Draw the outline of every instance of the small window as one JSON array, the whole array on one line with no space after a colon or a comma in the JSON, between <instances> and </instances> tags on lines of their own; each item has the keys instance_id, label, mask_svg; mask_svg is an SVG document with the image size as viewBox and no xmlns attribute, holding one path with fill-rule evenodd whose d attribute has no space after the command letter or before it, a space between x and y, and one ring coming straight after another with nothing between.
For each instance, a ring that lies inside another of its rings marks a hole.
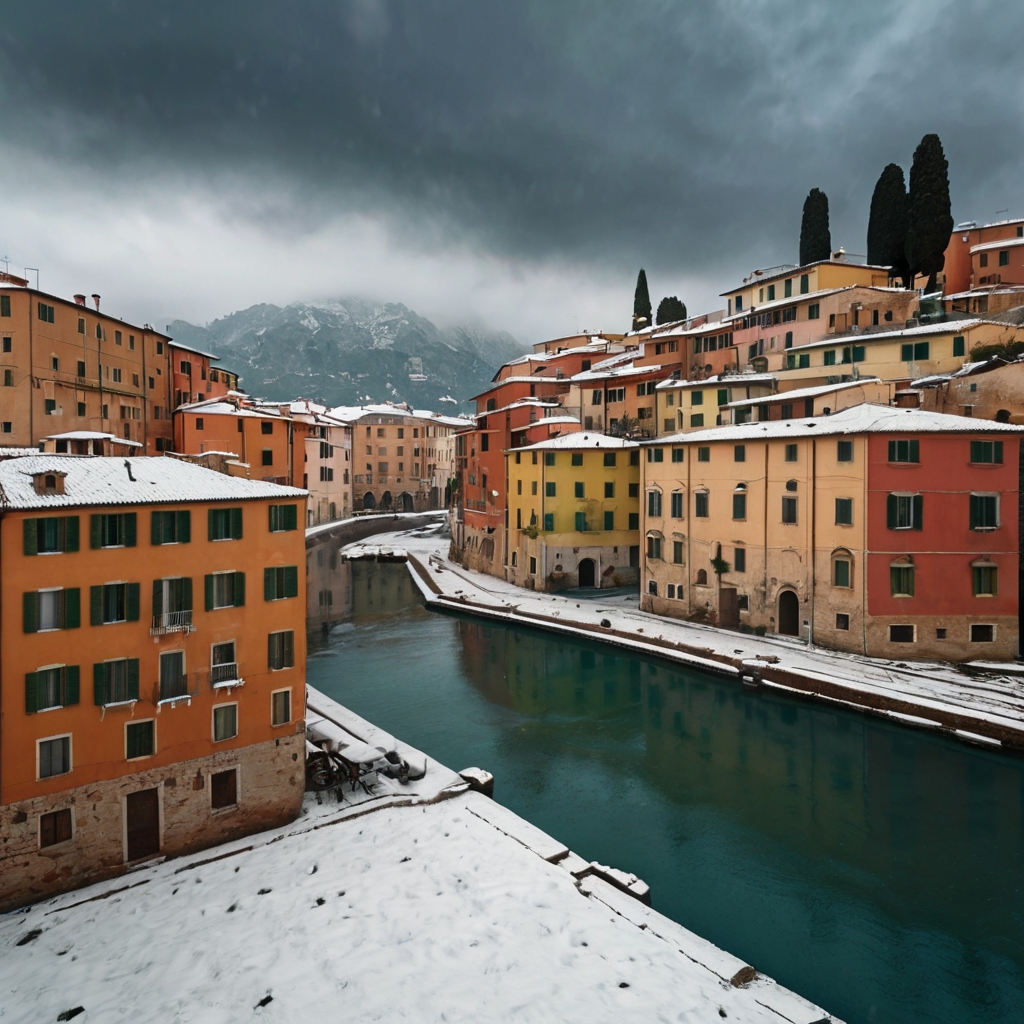
<instances>
[{"instance_id":1,"label":"small window","mask_svg":"<svg viewBox=\"0 0 1024 1024\"><path fill-rule=\"evenodd\" d=\"M234 508L216 508L208 510L208 540L215 541L242 538L242 507Z\"/></svg>"},{"instance_id":2,"label":"small window","mask_svg":"<svg viewBox=\"0 0 1024 1024\"><path fill-rule=\"evenodd\" d=\"M639 513L628 513L628 529L631 531L635 531L639 529Z\"/></svg>"},{"instance_id":3,"label":"small window","mask_svg":"<svg viewBox=\"0 0 1024 1024\"><path fill-rule=\"evenodd\" d=\"M965 354L965 338L962 336L954 336L953 341L953 357L963 357Z\"/></svg>"},{"instance_id":4,"label":"small window","mask_svg":"<svg viewBox=\"0 0 1024 1024\"><path fill-rule=\"evenodd\" d=\"M683 542L677 540L673 542L673 564L683 564Z\"/></svg>"},{"instance_id":5,"label":"small window","mask_svg":"<svg viewBox=\"0 0 1024 1024\"><path fill-rule=\"evenodd\" d=\"M797 498L793 497L785 496L782 499L782 524L797 524Z\"/></svg>"},{"instance_id":6,"label":"small window","mask_svg":"<svg viewBox=\"0 0 1024 1024\"><path fill-rule=\"evenodd\" d=\"M820 319L820 307L818 303L808 304L808 320Z\"/></svg>"},{"instance_id":7,"label":"small window","mask_svg":"<svg viewBox=\"0 0 1024 1024\"><path fill-rule=\"evenodd\" d=\"M695 507L694 514L696 518L709 518L709 493L706 491L698 491L694 493L695 503Z\"/></svg>"},{"instance_id":8,"label":"small window","mask_svg":"<svg viewBox=\"0 0 1024 1024\"><path fill-rule=\"evenodd\" d=\"M604 498L609 499L614 498L615 494L615 485L613 481L606 481L604 484Z\"/></svg>"},{"instance_id":9,"label":"small window","mask_svg":"<svg viewBox=\"0 0 1024 1024\"><path fill-rule=\"evenodd\" d=\"M738 463L745 462L745 445L734 445L734 461Z\"/></svg>"},{"instance_id":10,"label":"small window","mask_svg":"<svg viewBox=\"0 0 1024 1024\"><path fill-rule=\"evenodd\" d=\"M670 497L671 517L677 519L681 519L684 517L683 506L683 496L682 492L677 491L672 493Z\"/></svg>"},{"instance_id":11,"label":"small window","mask_svg":"<svg viewBox=\"0 0 1024 1024\"><path fill-rule=\"evenodd\" d=\"M0 317L10 317L11 315L10 295L0 295Z\"/></svg>"},{"instance_id":12,"label":"small window","mask_svg":"<svg viewBox=\"0 0 1024 1024\"><path fill-rule=\"evenodd\" d=\"M853 442L848 440L841 440L837 442L837 462L854 462L853 449Z\"/></svg>"},{"instance_id":13,"label":"small window","mask_svg":"<svg viewBox=\"0 0 1024 1024\"><path fill-rule=\"evenodd\" d=\"M586 532L588 528L586 518L586 512L575 512L575 530L578 532Z\"/></svg>"},{"instance_id":14,"label":"small window","mask_svg":"<svg viewBox=\"0 0 1024 1024\"><path fill-rule=\"evenodd\" d=\"M68 808L40 815L39 823L40 827L39 842L40 848L44 848L68 841L72 838L73 831L72 810Z\"/></svg>"},{"instance_id":15,"label":"small window","mask_svg":"<svg viewBox=\"0 0 1024 1024\"><path fill-rule=\"evenodd\" d=\"M545 497L556 497L556 483L552 481L545 481Z\"/></svg>"},{"instance_id":16,"label":"small window","mask_svg":"<svg viewBox=\"0 0 1024 1024\"><path fill-rule=\"evenodd\" d=\"M699 414L692 414L690 417L690 427L704 427L704 417L703 412Z\"/></svg>"},{"instance_id":17,"label":"small window","mask_svg":"<svg viewBox=\"0 0 1024 1024\"><path fill-rule=\"evenodd\" d=\"M657 581L653 580L649 580L648 585L648 590L649 594L653 596L657 596L658 592L658 585Z\"/></svg>"},{"instance_id":18,"label":"small window","mask_svg":"<svg viewBox=\"0 0 1024 1024\"><path fill-rule=\"evenodd\" d=\"M834 366L836 363L836 352L833 350L824 351L823 360L823 365L828 366Z\"/></svg>"},{"instance_id":19,"label":"small window","mask_svg":"<svg viewBox=\"0 0 1024 1024\"><path fill-rule=\"evenodd\" d=\"M37 315L39 320L43 322L54 323L54 306L39 302L37 305ZM85 334L85 325L84 318L79 320L79 332Z\"/></svg>"},{"instance_id":20,"label":"small window","mask_svg":"<svg viewBox=\"0 0 1024 1024\"><path fill-rule=\"evenodd\" d=\"M971 494L969 500L969 529L974 530L993 530L999 528L999 496L994 494Z\"/></svg>"},{"instance_id":21,"label":"small window","mask_svg":"<svg viewBox=\"0 0 1024 1024\"><path fill-rule=\"evenodd\" d=\"M273 449L262 449L261 454L261 465L266 466L273 466Z\"/></svg>"},{"instance_id":22,"label":"small window","mask_svg":"<svg viewBox=\"0 0 1024 1024\"><path fill-rule=\"evenodd\" d=\"M660 448L649 448L647 451L647 461L650 463L662 463L664 460L664 449Z\"/></svg>"},{"instance_id":23,"label":"small window","mask_svg":"<svg viewBox=\"0 0 1024 1024\"><path fill-rule=\"evenodd\" d=\"M648 535L647 540L647 557L650 559L661 560L661 538L654 535Z\"/></svg>"},{"instance_id":24,"label":"small window","mask_svg":"<svg viewBox=\"0 0 1024 1024\"><path fill-rule=\"evenodd\" d=\"M63 736L38 741L38 778L43 779L65 774L71 771L71 736Z\"/></svg>"},{"instance_id":25,"label":"small window","mask_svg":"<svg viewBox=\"0 0 1024 1024\"><path fill-rule=\"evenodd\" d=\"M989 643L995 641L995 626L990 624L972 624L970 627L970 642L975 643Z\"/></svg>"},{"instance_id":26,"label":"small window","mask_svg":"<svg viewBox=\"0 0 1024 1024\"><path fill-rule=\"evenodd\" d=\"M789 463L794 463L798 461L798 445L794 444L785 444L785 461Z\"/></svg>"},{"instance_id":27,"label":"small window","mask_svg":"<svg viewBox=\"0 0 1024 1024\"><path fill-rule=\"evenodd\" d=\"M844 557L838 557L833 560L833 578L832 582L834 587L849 588L852 586L851 579L851 563L849 559Z\"/></svg>"},{"instance_id":28,"label":"small window","mask_svg":"<svg viewBox=\"0 0 1024 1024\"><path fill-rule=\"evenodd\" d=\"M228 704L215 706L213 710L213 741L222 741L234 738L238 735L237 720L237 703Z\"/></svg>"},{"instance_id":29,"label":"small window","mask_svg":"<svg viewBox=\"0 0 1024 1024\"><path fill-rule=\"evenodd\" d=\"M684 448L675 447L670 451L672 452L671 459L672 463L683 463L684 459Z\"/></svg>"},{"instance_id":30,"label":"small window","mask_svg":"<svg viewBox=\"0 0 1024 1024\"><path fill-rule=\"evenodd\" d=\"M694 391L691 395L691 406L703 406L703 392L699 391Z\"/></svg>"},{"instance_id":31,"label":"small window","mask_svg":"<svg viewBox=\"0 0 1024 1024\"><path fill-rule=\"evenodd\" d=\"M734 493L732 497L732 516L733 520L746 520L746 501L747 497L745 493Z\"/></svg>"},{"instance_id":32,"label":"small window","mask_svg":"<svg viewBox=\"0 0 1024 1024\"><path fill-rule=\"evenodd\" d=\"M892 493L887 496L887 529L900 530L906 529L923 530L923 495L898 494Z\"/></svg>"},{"instance_id":33,"label":"small window","mask_svg":"<svg viewBox=\"0 0 1024 1024\"><path fill-rule=\"evenodd\" d=\"M236 768L231 770L214 773L210 775L211 803L212 809L216 810L237 806L237 780L238 772Z\"/></svg>"},{"instance_id":34,"label":"small window","mask_svg":"<svg viewBox=\"0 0 1024 1024\"><path fill-rule=\"evenodd\" d=\"M264 435L269 435L273 434L273 421L261 421L261 433Z\"/></svg>"},{"instance_id":35,"label":"small window","mask_svg":"<svg viewBox=\"0 0 1024 1024\"><path fill-rule=\"evenodd\" d=\"M291 689L272 692L272 726L278 726L286 724L291 721Z\"/></svg>"},{"instance_id":36,"label":"small window","mask_svg":"<svg viewBox=\"0 0 1024 1024\"><path fill-rule=\"evenodd\" d=\"M662 516L662 493L656 489L652 489L647 492L648 502L647 514L651 517L657 518Z\"/></svg>"},{"instance_id":37,"label":"small window","mask_svg":"<svg viewBox=\"0 0 1024 1024\"><path fill-rule=\"evenodd\" d=\"M676 587L672 584L667 584L667 598L671 599L675 598L676 594Z\"/></svg>"},{"instance_id":38,"label":"small window","mask_svg":"<svg viewBox=\"0 0 1024 1024\"><path fill-rule=\"evenodd\" d=\"M850 628L850 618L848 614L838 613L836 614L835 629L843 631L848 631Z\"/></svg>"},{"instance_id":39,"label":"small window","mask_svg":"<svg viewBox=\"0 0 1024 1024\"><path fill-rule=\"evenodd\" d=\"M297 505L269 505L269 532L280 532L293 531L297 529Z\"/></svg>"},{"instance_id":40,"label":"small window","mask_svg":"<svg viewBox=\"0 0 1024 1024\"><path fill-rule=\"evenodd\" d=\"M581 481L574 481L574 497L577 499L585 499L585 484Z\"/></svg>"},{"instance_id":41,"label":"small window","mask_svg":"<svg viewBox=\"0 0 1024 1024\"><path fill-rule=\"evenodd\" d=\"M998 569L995 565L983 564L972 566L973 592L975 596L998 596Z\"/></svg>"},{"instance_id":42,"label":"small window","mask_svg":"<svg viewBox=\"0 0 1024 1024\"><path fill-rule=\"evenodd\" d=\"M603 455L603 467L616 467L616 452L605 452Z\"/></svg>"},{"instance_id":43,"label":"small window","mask_svg":"<svg viewBox=\"0 0 1024 1024\"><path fill-rule=\"evenodd\" d=\"M853 500L850 498L835 498L835 523L838 525L853 525Z\"/></svg>"},{"instance_id":44,"label":"small window","mask_svg":"<svg viewBox=\"0 0 1024 1024\"><path fill-rule=\"evenodd\" d=\"M571 465L575 467L581 467L583 464L583 457L582 453L571 453ZM487 449L482 448L483 451Z\"/></svg>"},{"instance_id":45,"label":"small window","mask_svg":"<svg viewBox=\"0 0 1024 1024\"><path fill-rule=\"evenodd\" d=\"M892 596L909 597L915 596L915 568L912 562L904 561L892 563L890 567L890 590Z\"/></svg>"},{"instance_id":46,"label":"small window","mask_svg":"<svg viewBox=\"0 0 1024 1024\"><path fill-rule=\"evenodd\" d=\"M893 463L919 463L919 440L889 440L888 445L888 462Z\"/></svg>"},{"instance_id":47,"label":"small window","mask_svg":"<svg viewBox=\"0 0 1024 1024\"><path fill-rule=\"evenodd\" d=\"M742 573L746 571L746 548L738 547L734 548L733 561L733 571L737 573Z\"/></svg>"},{"instance_id":48,"label":"small window","mask_svg":"<svg viewBox=\"0 0 1024 1024\"><path fill-rule=\"evenodd\" d=\"M901 624L897 625L891 624L889 627L889 641L893 643L915 643L915 627L912 625Z\"/></svg>"},{"instance_id":49,"label":"small window","mask_svg":"<svg viewBox=\"0 0 1024 1024\"><path fill-rule=\"evenodd\" d=\"M614 511L605 511L603 515L604 523L603 527L605 531L614 531L615 527L614 522Z\"/></svg>"},{"instance_id":50,"label":"small window","mask_svg":"<svg viewBox=\"0 0 1024 1024\"><path fill-rule=\"evenodd\" d=\"M271 633L268 637L268 667L272 670L278 670L294 667L294 632L290 630Z\"/></svg>"},{"instance_id":51,"label":"small window","mask_svg":"<svg viewBox=\"0 0 1024 1024\"><path fill-rule=\"evenodd\" d=\"M999 250L999 266L1009 266L1009 255L1010 255L1008 250Z\"/></svg>"},{"instance_id":52,"label":"small window","mask_svg":"<svg viewBox=\"0 0 1024 1024\"><path fill-rule=\"evenodd\" d=\"M710 462L710 447L700 446L697 451L698 461L706 463Z\"/></svg>"},{"instance_id":53,"label":"small window","mask_svg":"<svg viewBox=\"0 0 1024 1024\"><path fill-rule=\"evenodd\" d=\"M125 728L126 734L126 760L152 756L155 751L155 722L151 720L127 723Z\"/></svg>"},{"instance_id":54,"label":"small window","mask_svg":"<svg viewBox=\"0 0 1024 1024\"><path fill-rule=\"evenodd\" d=\"M544 513L544 530L548 532L554 532L554 513Z\"/></svg>"},{"instance_id":55,"label":"small window","mask_svg":"<svg viewBox=\"0 0 1024 1024\"><path fill-rule=\"evenodd\" d=\"M707 571L704 569L699 569L696 573L695 583L699 586L706 586L708 581Z\"/></svg>"}]
</instances>

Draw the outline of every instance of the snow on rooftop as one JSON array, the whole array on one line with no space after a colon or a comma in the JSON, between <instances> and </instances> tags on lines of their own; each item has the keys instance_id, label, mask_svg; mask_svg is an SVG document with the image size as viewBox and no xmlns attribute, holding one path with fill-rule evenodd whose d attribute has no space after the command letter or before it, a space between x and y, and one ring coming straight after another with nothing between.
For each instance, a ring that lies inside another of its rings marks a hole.
<instances>
[{"instance_id":1,"label":"snow on rooftop","mask_svg":"<svg viewBox=\"0 0 1024 1024\"><path fill-rule=\"evenodd\" d=\"M130 447L143 447L141 443L117 437L116 435L109 433L85 430L73 430L65 432L46 436L41 440L103 440Z\"/></svg>"},{"instance_id":2,"label":"snow on rooftop","mask_svg":"<svg viewBox=\"0 0 1024 1024\"><path fill-rule=\"evenodd\" d=\"M1012 237L1005 239L976 244L969 249L971 254L978 252L995 250L1016 247L1024 245L1024 237Z\"/></svg>"},{"instance_id":3,"label":"snow on rooftop","mask_svg":"<svg viewBox=\"0 0 1024 1024\"><path fill-rule=\"evenodd\" d=\"M572 382L581 383L604 380L613 380L617 378L647 375L660 372L667 369L671 366L678 366L678 363L642 365L635 365L632 361L629 365L601 370L600 368L595 367L588 371L584 371L569 378Z\"/></svg>"},{"instance_id":4,"label":"snow on rooftop","mask_svg":"<svg viewBox=\"0 0 1024 1024\"><path fill-rule=\"evenodd\" d=\"M776 382L775 376L771 374L762 374L742 372L731 374L720 374L701 379L670 379L659 382L656 386L657 390L723 386L747 386L751 385L766 386L773 386Z\"/></svg>"},{"instance_id":5,"label":"snow on rooftop","mask_svg":"<svg viewBox=\"0 0 1024 1024\"><path fill-rule=\"evenodd\" d=\"M914 409L906 409L863 403L826 416L725 426L687 432L642 442L646 444L704 443L723 440L727 441L772 439L869 433L966 433L983 434L1024 432L1024 426L1020 426Z\"/></svg>"},{"instance_id":6,"label":"snow on rooftop","mask_svg":"<svg viewBox=\"0 0 1024 1024\"><path fill-rule=\"evenodd\" d=\"M813 348L828 347L836 347L864 342L870 342L944 334L955 334L962 331L970 330L979 325L988 322L982 318L973 317L964 319L931 324L920 324L914 327L882 331L867 331L837 335L817 341L795 346L787 351L791 352ZM1001 323L1002 328L1008 326Z\"/></svg>"},{"instance_id":7,"label":"snow on rooftop","mask_svg":"<svg viewBox=\"0 0 1024 1024\"><path fill-rule=\"evenodd\" d=\"M298 498L307 496L306 490L226 475L173 458L155 457L79 457L48 454L0 462L0 504L9 509L55 508L192 502L225 500L238 501L272 498ZM33 473L64 473L64 494L36 494Z\"/></svg>"},{"instance_id":8,"label":"snow on rooftop","mask_svg":"<svg viewBox=\"0 0 1024 1024\"><path fill-rule=\"evenodd\" d=\"M569 433L518 449L518 451L539 450L617 449L638 447L638 443L627 439L614 437L590 431Z\"/></svg>"},{"instance_id":9,"label":"snow on rooftop","mask_svg":"<svg viewBox=\"0 0 1024 1024\"><path fill-rule=\"evenodd\" d=\"M735 401L727 404L727 408L736 408L767 404L775 402L796 400L815 397L862 386L864 384L876 384L881 382L878 377L865 377L851 381L817 386L776 393L771 395Z\"/></svg>"},{"instance_id":10,"label":"snow on rooftop","mask_svg":"<svg viewBox=\"0 0 1024 1024\"><path fill-rule=\"evenodd\" d=\"M220 357L216 355L178 341L171 338L168 342L169 345L179 350L203 356L214 361L219 361Z\"/></svg>"}]
</instances>

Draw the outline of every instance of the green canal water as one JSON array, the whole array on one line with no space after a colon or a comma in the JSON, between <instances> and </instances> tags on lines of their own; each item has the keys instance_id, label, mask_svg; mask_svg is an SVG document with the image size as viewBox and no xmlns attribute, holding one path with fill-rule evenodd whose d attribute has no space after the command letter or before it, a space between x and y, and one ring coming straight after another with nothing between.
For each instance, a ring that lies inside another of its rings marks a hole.
<instances>
[{"instance_id":1,"label":"green canal water","mask_svg":"<svg viewBox=\"0 0 1024 1024\"><path fill-rule=\"evenodd\" d=\"M495 773L495 798L584 856L637 873L651 885L654 907L849 1022L960 1023L1024 1022L1024 763L881 722L765 694L748 694L739 685L583 641L429 612L419 603L404 566L356 562L352 566L348 620L310 638L309 681L339 701L455 769L476 765Z\"/></svg>"}]
</instances>

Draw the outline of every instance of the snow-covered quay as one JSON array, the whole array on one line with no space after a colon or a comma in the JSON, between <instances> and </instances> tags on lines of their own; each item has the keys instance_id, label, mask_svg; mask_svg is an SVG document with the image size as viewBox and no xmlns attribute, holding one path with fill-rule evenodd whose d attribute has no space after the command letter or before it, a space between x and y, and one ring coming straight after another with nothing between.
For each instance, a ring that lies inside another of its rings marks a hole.
<instances>
[{"instance_id":1,"label":"snow-covered quay","mask_svg":"<svg viewBox=\"0 0 1024 1024\"><path fill-rule=\"evenodd\" d=\"M624 890L630 879L612 871L613 885L556 840L466 785L459 775L391 738L315 691L310 692L309 722L341 743L393 745L412 765L428 764L425 778L404 786L383 778L370 794L344 792L344 800L307 798L303 816L290 826L209 850L201 856L160 863L0 918L0 1021L89 1021L233 1022L241 1020L295 1021L722 1021L809 1024L834 1018L648 907Z\"/></svg>"}]
</instances>

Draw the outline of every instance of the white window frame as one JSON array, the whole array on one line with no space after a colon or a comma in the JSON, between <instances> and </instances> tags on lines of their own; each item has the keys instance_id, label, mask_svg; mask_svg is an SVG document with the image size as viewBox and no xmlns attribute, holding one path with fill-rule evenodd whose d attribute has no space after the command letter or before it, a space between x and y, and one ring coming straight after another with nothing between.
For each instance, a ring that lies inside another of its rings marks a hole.
<instances>
[{"instance_id":1,"label":"white window frame","mask_svg":"<svg viewBox=\"0 0 1024 1024\"><path fill-rule=\"evenodd\" d=\"M124 747L125 761L133 763L145 760L156 756L158 748L157 735L157 721L156 717L142 719L133 719L129 720L124 723ZM131 758L128 757L128 743L127 738L129 726L143 724L151 721L153 724L153 751L151 754L141 755Z\"/></svg>"},{"instance_id":2,"label":"white window frame","mask_svg":"<svg viewBox=\"0 0 1024 1024\"><path fill-rule=\"evenodd\" d=\"M60 625L44 627L41 625L42 619L41 599L37 595L37 605L38 627L37 632L44 633L60 631L61 627ZM45 588L40 588L35 592L39 595L46 593L58 593L66 588L61 587L49 587ZM59 621L59 597L58 599L58 623Z\"/></svg>"},{"instance_id":3,"label":"white window frame","mask_svg":"<svg viewBox=\"0 0 1024 1024\"><path fill-rule=\"evenodd\" d=\"M235 570L218 570L210 574L214 577L213 586L213 601L212 610L220 610L227 608L236 607L233 598L231 604L217 604L217 577L225 577L229 575L233 577L237 574Z\"/></svg>"},{"instance_id":4,"label":"white window frame","mask_svg":"<svg viewBox=\"0 0 1024 1024\"><path fill-rule=\"evenodd\" d=\"M66 732L36 739L35 763L36 773L36 781L45 781L55 778L60 778L73 772L74 768L73 737L72 732ZM42 777L40 773L41 743L68 738L69 763L68 772Z\"/></svg>"},{"instance_id":5,"label":"white window frame","mask_svg":"<svg viewBox=\"0 0 1024 1024\"><path fill-rule=\"evenodd\" d=\"M292 686L272 690L270 695L271 699L271 722L272 728L279 728L283 726L289 725L294 722L292 697ZM287 720L283 722L274 722L274 699L275 695L286 691L289 695L289 704L288 708L289 716Z\"/></svg>"},{"instance_id":6,"label":"white window frame","mask_svg":"<svg viewBox=\"0 0 1024 1024\"><path fill-rule=\"evenodd\" d=\"M211 686L215 689L231 689L232 687L242 685L243 681L238 670L238 644L237 640L232 638L211 642L209 662L211 679ZM215 648L230 643L234 648L234 663L236 667L235 679L219 682L214 682L212 678L214 666L214 662L213 657Z\"/></svg>"},{"instance_id":7,"label":"white window frame","mask_svg":"<svg viewBox=\"0 0 1024 1024\"><path fill-rule=\"evenodd\" d=\"M217 743L223 743L238 738L239 734L239 726L238 701L233 701L213 705L211 712L211 732L212 742ZM235 731L233 735L218 739L216 736L216 713L220 708L235 707Z\"/></svg>"}]
</instances>

